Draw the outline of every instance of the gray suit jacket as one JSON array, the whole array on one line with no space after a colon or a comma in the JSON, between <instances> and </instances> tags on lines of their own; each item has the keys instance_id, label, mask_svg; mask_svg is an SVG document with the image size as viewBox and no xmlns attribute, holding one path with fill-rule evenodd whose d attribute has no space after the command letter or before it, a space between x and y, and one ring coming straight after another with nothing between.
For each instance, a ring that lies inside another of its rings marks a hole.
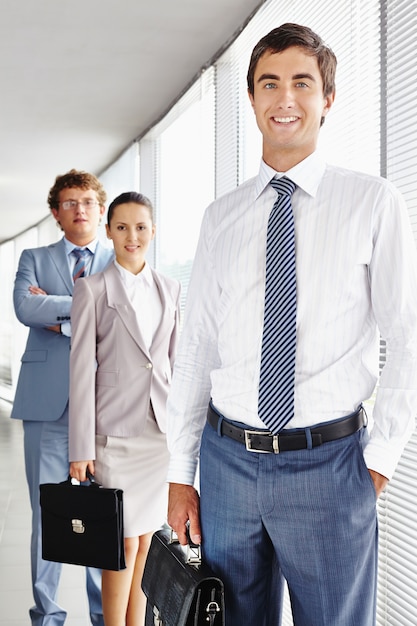
<instances>
[{"instance_id":1,"label":"gray suit jacket","mask_svg":"<svg viewBox=\"0 0 417 626\"><path fill-rule=\"evenodd\" d=\"M11 417L18 419L36 421L55 421L61 417L68 402L69 390L69 361L70 339L46 328L71 320L71 311L73 284L68 265L64 240L62 239L56 243L48 246L24 250L21 255L15 281L14 294L14 306L18 320L30 328L26 348L21 360L21 365ZM103 270L114 257L113 250L105 248L98 242L91 268L92 273ZM29 288L32 284L42 288L48 295L30 295Z\"/></svg>"},{"instance_id":2,"label":"gray suit jacket","mask_svg":"<svg viewBox=\"0 0 417 626\"><path fill-rule=\"evenodd\" d=\"M130 302L117 269L113 263L104 272L76 281L72 313L73 327L70 363L69 443L70 449L70 461L95 460L95 434L123 437L139 436L143 431L151 402L160 430L165 433L165 406L171 379L179 327L179 311L180 283L151 269L162 303L162 317L150 348L146 347L137 320L135 312Z\"/></svg>"}]
</instances>

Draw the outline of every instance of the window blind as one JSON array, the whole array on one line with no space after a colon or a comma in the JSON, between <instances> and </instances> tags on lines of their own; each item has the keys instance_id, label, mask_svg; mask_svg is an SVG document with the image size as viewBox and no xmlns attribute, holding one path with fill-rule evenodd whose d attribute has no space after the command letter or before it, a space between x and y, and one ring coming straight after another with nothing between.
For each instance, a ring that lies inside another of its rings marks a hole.
<instances>
[{"instance_id":1,"label":"window blind","mask_svg":"<svg viewBox=\"0 0 417 626\"><path fill-rule=\"evenodd\" d=\"M416 183L417 161L417 126L414 119L415 101L414 85L417 60L417 2L404 0L388 1L381 3L382 14L381 25L382 38L383 84L382 119L381 133L385 150L382 156L382 164L387 177L401 190L406 200L414 235L417 240L417 188ZM417 622L417 437L415 432L401 458L395 474L379 502L380 539L377 626L414 626Z\"/></svg>"}]
</instances>

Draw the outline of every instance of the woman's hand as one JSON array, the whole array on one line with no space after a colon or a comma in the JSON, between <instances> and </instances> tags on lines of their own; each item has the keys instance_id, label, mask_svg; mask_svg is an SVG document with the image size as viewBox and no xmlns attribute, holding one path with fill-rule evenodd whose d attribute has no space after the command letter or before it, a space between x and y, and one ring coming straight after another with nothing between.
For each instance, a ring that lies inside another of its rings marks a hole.
<instances>
[{"instance_id":1,"label":"woman's hand","mask_svg":"<svg viewBox=\"0 0 417 626\"><path fill-rule=\"evenodd\" d=\"M70 463L70 470L69 472L71 477L81 482L87 481L87 468L91 475L94 475L94 460L89 461L79 461Z\"/></svg>"}]
</instances>

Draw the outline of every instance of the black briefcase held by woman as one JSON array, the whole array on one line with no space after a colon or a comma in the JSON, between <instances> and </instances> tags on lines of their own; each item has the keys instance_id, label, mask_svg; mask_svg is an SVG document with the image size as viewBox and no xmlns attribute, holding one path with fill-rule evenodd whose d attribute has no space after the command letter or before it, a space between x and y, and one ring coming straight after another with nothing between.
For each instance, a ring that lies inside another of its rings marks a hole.
<instances>
[{"instance_id":1,"label":"black briefcase held by woman","mask_svg":"<svg viewBox=\"0 0 417 626\"><path fill-rule=\"evenodd\" d=\"M188 546L187 552L183 549L169 527L165 527L154 533L146 562L142 583L142 588L147 598L147 602L145 626L224 626L224 590L223 583L201 559L200 546Z\"/></svg>"},{"instance_id":2,"label":"black briefcase held by woman","mask_svg":"<svg viewBox=\"0 0 417 626\"><path fill-rule=\"evenodd\" d=\"M40 496L42 531L42 557L46 560L88 566L117 571L125 568L124 534L123 527L123 491L119 489L104 488L90 476L90 485L73 484L71 478L61 483L40 484Z\"/></svg>"}]
</instances>

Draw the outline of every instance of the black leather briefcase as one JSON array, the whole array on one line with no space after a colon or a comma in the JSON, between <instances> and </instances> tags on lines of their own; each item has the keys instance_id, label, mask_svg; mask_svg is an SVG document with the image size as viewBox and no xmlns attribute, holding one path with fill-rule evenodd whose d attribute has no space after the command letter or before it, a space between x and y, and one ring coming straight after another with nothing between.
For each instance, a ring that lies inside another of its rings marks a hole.
<instances>
[{"instance_id":1,"label":"black leather briefcase","mask_svg":"<svg viewBox=\"0 0 417 626\"><path fill-rule=\"evenodd\" d=\"M164 527L153 535L145 566L142 582L142 588L147 598L145 626L224 626L224 589L222 581L217 577L207 565L201 562L200 546L189 546L186 553L172 534L171 528Z\"/></svg>"},{"instance_id":2,"label":"black leather briefcase","mask_svg":"<svg viewBox=\"0 0 417 626\"><path fill-rule=\"evenodd\" d=\"M40 496L42 531L42 557L46 560L94 567L110 570L120 570L126 568L125 561L123 519L123 490L104 488L90 477L90 485L72 484L72 479L56 484L51 483L40 485Z\"/></svg>"}]
</instances>

